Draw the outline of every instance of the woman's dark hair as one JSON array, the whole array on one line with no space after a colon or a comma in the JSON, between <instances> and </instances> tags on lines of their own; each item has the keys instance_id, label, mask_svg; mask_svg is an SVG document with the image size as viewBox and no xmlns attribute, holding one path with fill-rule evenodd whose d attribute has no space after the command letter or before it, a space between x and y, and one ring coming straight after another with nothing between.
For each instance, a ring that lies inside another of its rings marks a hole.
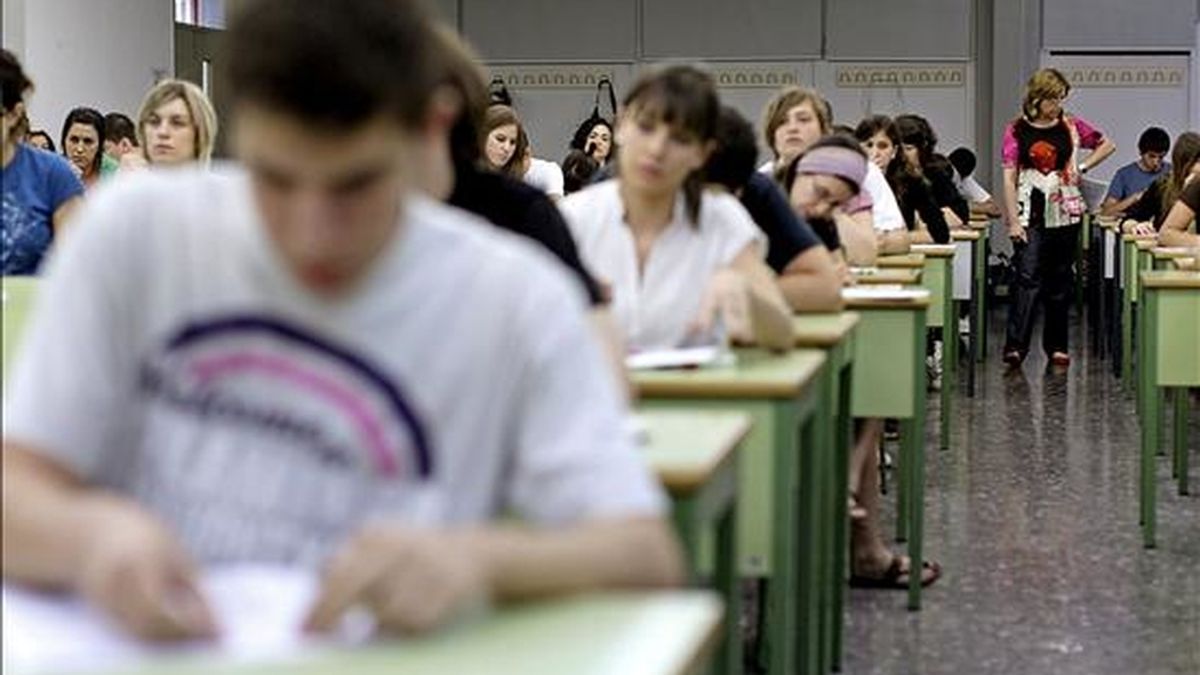
<instances>
[{"instance_id":1,"label":"woman's dark hair","mask_svg":"<svg viewBox=\"0 0 1200 675\"><path fill-rule=\"evenodd\" d=\"M581 189L589 183L600 167L599 163L590 155L579 149L572 149L563 160L562 167L564 178L564 194L571 194Z\"/></svg>"},{"instance_id":2,"label":"woman's dark hair","mask_svg":"<svg viewBox=\"0 0 1200 675\"><path fill-rule=\"evenodd\" d=\"M754 172L758 151L755 132L749 121L735 109L724 104L720 109L716 134L717 145L705 166L705 177L708 182L723 185L731 191L739 190L744 186Z\"/></svg>"},{"instance_id":3,"label":"woman's dark hair","mask_svg":"<svg viewBox=\"0 0 1200 675\"><path fill-rule=\"evenodd\" d=\"M863 119L855 130L854 135L860 143L865 143L879 133L885 134L896 148L896 153L885 169L885 176L897 199L903 201L907 181L913 177L920 178L920 173L909 166L905 160L899 147L902 141L900 132L896 123L890 117L883 115L874 115Z\"/></svg>"},{"instance_id":4,"label":"woman's dark hair","mask_svg":"<svg viewBox=\"0 0 1200 675\"><path fill-rule=\"evenodd\" d=\"M7 112L23 101L26 94L33 86L33 82L28 78L16 56L10 51L6 49L0 49L0 111Z\"/></svg>"},{"instance_id":5,"label":"woman's dark hair","mask_svg":"<svg viewBox=\"0 0 1200 675\"><path fill-rule=\"evenodd\" d=\"M801 154L788 163L779 176L778 181L786 193L790 194L798 175L798 165L806 154L822 147L833 147L853 150L857 153L867 162L867 156L860 144L854 137L843 134L831 134L821 138ZM853 194L858 194L861 187L843 178L838 177L849 185Z\"/></svg>"},{"instance_id":6,"label":"woman's dark hair","mask_svg":"<svg viewBox=\"0 0 1200 675\"><path fill-rule=\"evenodd\" d=\"M96 109L84 107L78 107L69 112L64 122L60 139L60 144L64 152L66 152L68 135L72 126L78 124L92 127L97 132L97 147L88 174L98 174L102 163L105 137L104 118Z\"/></svg>"},{"instance_id":7,"label":"woman's dark hair","mask_svg":"<svg viewBox=\"0 0 1200 675\"><path fill-rule=\"evenodd\" d=\"M710 75L693 66L685 65L672 65L648 72L637 81L624 99L623 108L626 115L650 116L686 133L703 143L713 140L716 134L719 114L719 101L714 81ZM691 173L685 180L683 188L688 216L694 223L698 222L703 188L703 169Z\"/></svg>"},{"instance_id":8,"label":"woman's dark hair","mask_svg":"<svg viewBox=\"0 0 1200 675\"><path fill-rule=\"evenodd\" d=\"M57 149L52 137L44 130L31 130L27 137L27 142L35 137L42 137L47 143L49 152L56 153Z\"/></svg>"},{"instance_id":9,"label":"woman's dark hair","mask_svg":"<svg viewBox=\"0 0 1200 675\"><path fill-rule=\"evenodd\" d=\"M885 115L873 115L862 119L854 130L853 134L860 143L865 143L877 134L883 132L896 147L900 145L900 136L892 119Z\"/></svg>"},{"instance_id":10,"label":"woman's dark hair","mask_svg":"<svg viewBox=\"0 0 1200 675\"><path fill-rule=\"evenodd\" d=\"M233 103L248 101L336 130L359 126L382 112L409 129L421 125L431 99L444 73L441 54L432 32L434 25L418 0L303 0L240 0L225 32L224 65Z\"/></svg>"},{"instance_id":11,"label":"woman's dark hair","mask_svg":"<svg viewBox=\"0 0 1200 675\"><path fill-rule=\"evenodd\" d=\"M610 137L614 130L612 124L606 118L590 118L582 123L575 131L569 146L573 150L587 151L587 140L593 129L598 126L603 126L609 129ZM610 149L610 158L613 154Z\"/></svg>"},{"instance_id":12,"label":"woman's dark hair","mask_svg":"<svg viewBox=\"0 0 1200 675\"><path fill-rule=\"evenodd\" d=\"M918 151L919 162L923 166L928 165L932 159L938 139L931 126L926 119L917 115L907 114L895 117L895 124L902 143L915 146Z\"/></svg>"}]
</instances>

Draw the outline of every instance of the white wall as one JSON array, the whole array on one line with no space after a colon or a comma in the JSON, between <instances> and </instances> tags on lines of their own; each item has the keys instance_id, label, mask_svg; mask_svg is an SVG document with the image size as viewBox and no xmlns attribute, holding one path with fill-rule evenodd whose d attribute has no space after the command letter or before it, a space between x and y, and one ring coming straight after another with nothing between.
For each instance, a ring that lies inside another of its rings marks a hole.
<instances>
[{"instance_id":1,"label":"white wall","mask_svg":"<svg viewBox=\"0 0 1200 675\"><path fill-rule=\"evenodd\" d=\"M159 78L173 74L173 4L165 0L4 0L4 43L17 53L37 88L29 104L32 127L47 129L57 141L63 120L71 108L82 105L94 107L103 112L120 111L134 116L146 91Z\"/></svg>"}]
</instances>

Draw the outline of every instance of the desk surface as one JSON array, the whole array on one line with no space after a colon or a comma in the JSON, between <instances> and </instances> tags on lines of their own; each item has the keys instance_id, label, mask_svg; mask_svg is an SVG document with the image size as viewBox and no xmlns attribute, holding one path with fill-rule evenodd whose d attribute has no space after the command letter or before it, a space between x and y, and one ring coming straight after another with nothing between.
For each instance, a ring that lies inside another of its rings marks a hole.
<instances>
[{"instance_id":1,"label":"desk surface","mask_svg":"<svg viewBox=\"0 0 1200 675\"><path fill-rule=\"evenodd\" d=\"M947 257L953 257L958 249L952 244L915 244L910 248L914 253L918 253L928 257L942 258Z\"/></svg>"},{"instance_id":2,"label":"desk surface","mask_svg":"<svg viewBox=\"0 0 1200 675\"><path fill-rule=\"evenodd\" d=\"M1157 234L1144 234L1126 233L1122 235L1122 240L1125 242L1152 241L1157 241Z\"/></svg>"},{"instance_id":3,"label":"desk surface","mask_svg":"<svg viewBox=\"0 0 1200 675\"><path fill-rule=\"evenodd\" d=\"M252 665L199 660L161 661L121 673L206 674L216 672L244 675L280 675L284 673L308 675L410 675L476 673L495 675L560 675L566 673L590 675L681 675L694 671L715 645L722 615L721 601L707 590L637 594L601 594L547 601L499 611L493 616L432 637L319 655L309 660L269 665Z\"/></svg>"},{"instance_id":4,"label":"desk surface","mask_svg":"<svg viewBox=\"0 0 1200 675\"><path fill-rule=\"evenodd\" d=\"M878 257L876 264L879 268L923 268L924 264L924 256L919 253L908 253L910 254L883 256Z\"/></svg>"},{"instance_id":5,"label":"desk surface","mask_svg":"<svg viewBox=\"0 0 1200 675\"><path fill-rule=\"evenodd\" d=\"M1156 246L1151 249L1151 252L1156 259L1180 259L1197 257L1200 253L1200 249L1189 247L1162 247Z\"/></svg>"},{"instance_id":6,"label":"desk surface","mask_svg":"<svg viewBox=\"0 0 1200 675\"><path fill-rule=\"evenodd\" d=\"M1133 241L1139 251L1149 252L1158 246L1156 238L1151 238L1149 239L1140 239Z\"/></svg>"},{"instance_id":7,"label":"desk surface","mask_svg":"<svg viewBox=\"0 0 1200 675\"><path fill-rule=\"evenodd\" d=\"M846 338L859 322L860 316L853 312L839 312L841 313L799 314L794 317L793 324L793 330L796 336L796 346L808 348L831 348Z\"/></svg>"},{"instance_id":8,"label":"desk surface","mask_svg":"<svg viewBox=\"0 0 1200 675\"><path fill-rule=\"evenodd\" d=\"M728 411L647 410L638 412L637 417L644 427L645 437L640 446L641 453L671 496L687 496L707 484L724 464L734 458L734 451L751 430L751 418L743 413Z\"/></svg>"},{"instance_id":9,"label":"desk surface","mask_svg":"<svg viewBox=\"0 0 1200 675\"><path fill-rule=\"evenodd\" d=\"M879 287L860 287L843 289L843 299L847 309L924 309L928 307L931 301L931 293L925 289L890 289Z\"/></svg>"},{"instance_id":10,"label":"desk surface","mask_svg":"<svg viewBox=\"0 0 1200 675\"><path fill-rule=\"evenodd\" d=\"M631 372L630 376L640 397L649 399L676 398L725 398L748 399L775 398L796 398L812 384L826 360L822 352L815 350L794 350L784 354L777 354L759 349L736 350L737 363L733 365L688 369L644 371Z\"/></svg>"},{"instance_id":11,"label":"desk surface","mask_svg":"<svg viewBox=\"0 0 1200 675\"><path fill-rule=\"evenodd\" d=\"M983 235L983 231L976 229L956 229L950 231L951 239L954 241L977 241L981 239Z\"/></svg>"},{"instance_id":12,"label":"desk surface","mask_svg":"<svg viewBox=\"0 0 1200 675\"><path fill-rule=\"evenodd\" d=\"M863 270L852 272L855 282L864 285L896 284L905 285L915 285L920 283L923 270L918 268L905 268L893 267L891 268L867 268Z\"/></svg>"},{"instance_id":13,"label":"desk surface","mask_svg":"<svg viewBox=\"0 0 1200 675\"><path fill-rule=\"evenodd\" d=\"M1141 276L1142 285L1146 288L1195 289L1200 290L1200 272L1194 271L1172 270L1144 271Z\"/></svg>"},{"instance_id":14,"label":"desk surface","mask_svg":"<svg viewBox=\"0 0 1200 675\"><path fill-rule=\"evenodd\" d=\"M1200 271L1200 257L1196 258L1176 258L1171 261L1175 269L1185 271Z\"/></svg>"}]
</instances>

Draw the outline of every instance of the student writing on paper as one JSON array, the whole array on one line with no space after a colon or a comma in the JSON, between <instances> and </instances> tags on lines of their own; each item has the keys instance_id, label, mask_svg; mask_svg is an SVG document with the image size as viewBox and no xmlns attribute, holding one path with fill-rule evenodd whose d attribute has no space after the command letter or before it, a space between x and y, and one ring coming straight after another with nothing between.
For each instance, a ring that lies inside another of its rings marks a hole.
<instances>
[{"instance_id":1,"label":"student writing on paper","mask_svg":"<svg viewBox=\"0 0 1200 675\"><path fill-rule=\"evenodd\" d=\"M115 184L86 207L78 232L51 261L4 410L3 572L6 582L77 591L137 635L165 639L210 635L217 629L196 581L199 567L226 562L285 563L322 571L321 586L306 623L321 630L355 605L369 609L387 631L426 631L487 600L503 602L590 589L671 584L681 577L678 548L663 517L663 497L625 434L620 394L585 319L586 296L565 270L531 243L498 232L475 217L416 194L406 171L423 134L445 134L456 110L430 19L409 0L245 0L230 22L226 49L236 151L246 170L143 172ZM500 513L517 513L526 525L493 524Z\"/></svg>"},{"instance_id":2,"label":"student writing on paper","mask_svg":"<svg viewBox=\"0 0 1200 675\"><path fill-rule=\"evenodd\" d=\"M719 340L720 326L735 340L781 350L790 349L793 341L791 311L765 261L765 237L734 197L703 190L702 170L713 147L717 127L718 101L712 78L692 66L675 66L653 71L640 79L626 97L617 129L617 177L571 195L560 203L587 267L612 289L612 311L629 347L636 350L671 348Z\"/></svg>"}]
</instances>

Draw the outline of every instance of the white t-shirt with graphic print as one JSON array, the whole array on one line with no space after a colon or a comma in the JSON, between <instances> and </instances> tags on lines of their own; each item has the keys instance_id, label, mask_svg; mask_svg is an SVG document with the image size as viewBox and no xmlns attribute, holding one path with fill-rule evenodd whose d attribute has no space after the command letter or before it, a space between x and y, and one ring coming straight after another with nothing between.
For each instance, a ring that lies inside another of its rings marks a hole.
<instances>
[{"instance_id":1,"label":"white t-shirt with graphic print","mask_svg":"<svg viewBox=\"0 0 1200 675\"><path fill-rule=\"evenodd\" d=\"M89 202L70 238L53 258L39 293L4 411L4 436L34 445L90 482L130 495L166 521L200 562L280 562L316 565L366 521L385 518L424 526L479 523L510 509L534 523L553 525L589 518L661 513L663 497L626 437L621 400L585 318L585 297L548 254L463 212L410 195L398 233L381 251L360 285L341 301L320 300L301 289L283 266L260 223L244 173L148 172L101 189Z\"/></svg>"},{"instance_id":2,"label":"white t-shirt with graphic print","mask_svg":"<svg viewBox=\"0 0 1200 675\"><path fill-rule=\"evenodd\" d=\"M611 286L613 314L631 350L667 349L679 347L688 335L688 326L696 316L711 278L717 270L728 265L751 243L757 244L761 255L765 257L767 249L766 237L737 200L728 194L703 193L699 222L694 224L688 220L683 195L676 200L672 221L655 242L643 269L639 273L635 242L625 219L625 210L619 194L619 180L608 180L568 196L560 204L586 267L603 283Z\"/></svg>"}]
</instances>

